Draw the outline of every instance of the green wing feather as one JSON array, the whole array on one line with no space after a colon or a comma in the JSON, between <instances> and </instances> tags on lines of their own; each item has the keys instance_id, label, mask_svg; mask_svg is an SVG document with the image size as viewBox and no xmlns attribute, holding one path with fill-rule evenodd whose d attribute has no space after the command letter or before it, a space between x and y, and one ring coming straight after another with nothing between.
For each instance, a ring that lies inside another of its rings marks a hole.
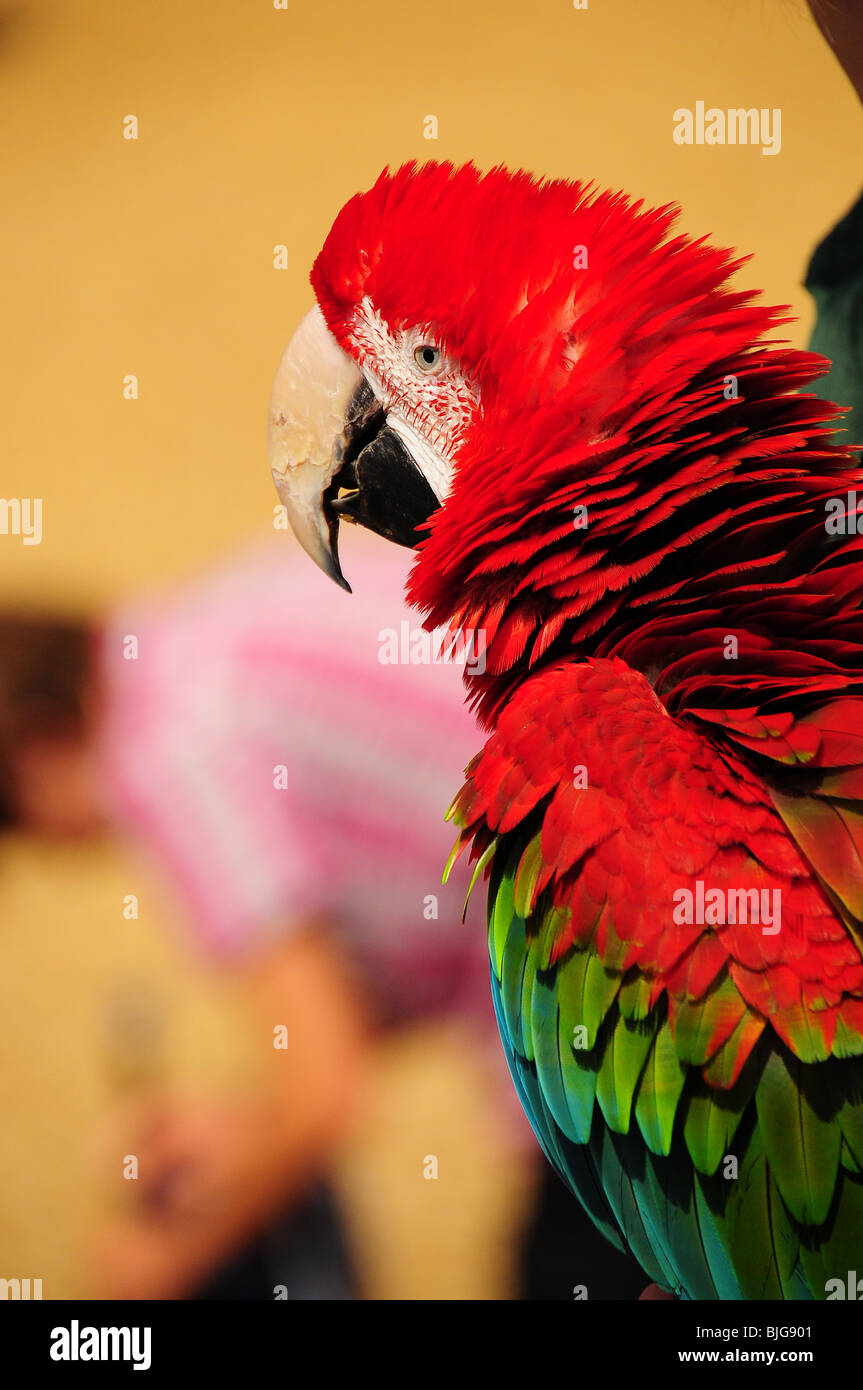
<instances>
[{"instance_id":1,"label":"green wing feather","mask_svg":"<svg viewBox=\"0 0 863 1390\"><path fill-rule=\"evenodd\" d=\"M644 1015L651 982L606 969L595 949L573 949L549 968L547 934L556 928L555 907L539 903L528 918L517 910L514 886L520 856L514 856L507 871L494 876L489 908L489 951L501 1031L523 1102L547 1155L599 1227L619 1248L629 1248L652 1279L681 1297L802 1299L825 1297L828 1281L853 1268L854 1232L863 1229L863 1066L858 1058L807 1065L764 1031L764 1021L736 1007L727 977L721 977L696 1008L677 1012L676 1037L662 998ZM711 1000L722 1014L723 1043L713 1051L717 1028L709 1013ZM746 1066L736 1065L743 1030L749 1030Z\"/></svg>"}]
</instances>

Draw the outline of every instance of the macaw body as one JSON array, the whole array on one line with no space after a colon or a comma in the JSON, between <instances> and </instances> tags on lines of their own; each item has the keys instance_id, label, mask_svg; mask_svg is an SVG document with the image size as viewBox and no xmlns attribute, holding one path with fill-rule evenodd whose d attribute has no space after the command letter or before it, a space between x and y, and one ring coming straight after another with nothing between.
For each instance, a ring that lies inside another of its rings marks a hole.
<instances>
[{"instance_id":1,"label":"macaw body","mask_svg":"<svg viewBox=\"0 0 863 1390\"><path fill-rule=\"evenodd\" d=\"M504 710L453 811L490 868L489 941L495 1009L515 1086L547 1157L612 1242L628 1247L658 1285L690 1298L802 1298L829 1293L829 1282L853 1269L863 1227L863 1065L859 1058L860 1002L861 954L841 924L764 782L742 757L668 715L644 676L614 658L555 664L525 682ZM837 775L827 746L817 756L825 782ZM822 733L817 720L802 725L807 746ZM841 708L833 704L823 718L828 739ZM669 908L688 885L693 901ZM825 815L849 816L824 800ZM781 921L771 909L781 893ZM769 914L759 911L769 891Z\"/></svg>"},{"instance_id":2,"label":"macaw body","mask_svg":"<svg viewBox=\"0 0 863 1390\"><path fill-rule=\"evenodd\" d=\"M339 520L355 520L419 550L408 593L432 625L485 634L485 669L466 678L488 737L450 811L487 887L493 1001L515 1086L546 1155L600 1228L662 1287L684 1298L826 1298L858 1263L863 1224L863 563L850 501L845 528L826 524L863 480L857 459L828 433L838 411L805 391L825 362L764 341L781 317L725 284L736 262L700 242L667 238L672 216L576 185L438 165L387 174L341 212L312 273L318 315L288 347L274 392L270 442L274 474L301 543L343 584L335 545ZM304 393L310 359L345 427L312 449Z\"/></svg>"}]
</instances>

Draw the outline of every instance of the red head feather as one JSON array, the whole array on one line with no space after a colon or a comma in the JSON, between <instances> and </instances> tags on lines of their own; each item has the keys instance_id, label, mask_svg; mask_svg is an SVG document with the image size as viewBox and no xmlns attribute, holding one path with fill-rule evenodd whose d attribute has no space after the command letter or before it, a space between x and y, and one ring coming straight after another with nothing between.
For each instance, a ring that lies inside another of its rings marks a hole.
<instances>
[{"instance_id":1,"label":"red head feather","mask_svg":"<svg viewBox=\"0 0 863 1390\"><path fill-rule=\"evenodd\" d=\"M470 678L483 715L492 721L504 697L531 665L565 650L621 657L650 675L668 708L746 704L754 686L775 685L777 697L801 686L829 688L840 672L863 669L863 627L857 615L863 583L857 538L832 538L825 532L825 501L863 484L854 456L825 431L838 409L800 391L825 371L823 358L765 343L763 336L788 319L726 283L743 261L684 235L669 239L675 209L648 210L624 197L567 181L540 182L527 174L430 163L383 173L370 191L352 198L338 216L312 271L312 283L330 328L347 350L362 358L352 331L356 309L366 298L391 328L428 328L479 389L482 407L460 444L450 496L432 518L411 581L411 596L434 627L449 622L487 633L487 672ZM740 643L733 671L723 659L722 637L732 631ZM840 627L843 641L822 641Z\"/></svg>"}]
</instances>

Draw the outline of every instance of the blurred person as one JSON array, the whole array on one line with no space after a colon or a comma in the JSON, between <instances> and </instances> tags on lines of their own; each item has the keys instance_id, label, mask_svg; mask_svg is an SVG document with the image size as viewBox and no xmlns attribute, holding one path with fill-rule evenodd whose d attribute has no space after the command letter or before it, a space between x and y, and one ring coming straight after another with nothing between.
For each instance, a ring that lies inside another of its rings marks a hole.
<instances>
[{"instance_id":1,"label":"blurred person","mask_svg":"<svg viewBox=\"0 0 863 1390\"><path fill-rule=\"evenodd\" d=\"M47 618L7 616L0 621L0 820L38 835L81 838L110 823L147 852L181 900L192 936L210 957L240 972L259 1011L261 1046L271 1055L272 1098L174 1098L142 1086L121 1117L122 1149L140 1156L135 1196L101 1241L110 1295L170 1297L191 1293L278 1210L283 1212L268 1248L254 1247L213 1286L229 1297L251 1281L270 1298L275 1279L295 1297L350 1298L357 1288L333 1197L322 1180L357 1099L370 1028L476 1002L487 1020L485 934L461 924L466 872L444 889L439 880L453 838L439 811L458 784L474 738L474 720L462 708L459 670L443 663L424 670L411 658L407 611L396 600L410 556L375 553L359 563L360 591L354 601L292 562L294 548L281 538L165 595L130 606L94 627ZM121 1003L114 1039L121 1051L145 1053L157 1024ZM288 1029L288 1048L273 1049L273 1029Z\"/></svg>"}]
</instances>

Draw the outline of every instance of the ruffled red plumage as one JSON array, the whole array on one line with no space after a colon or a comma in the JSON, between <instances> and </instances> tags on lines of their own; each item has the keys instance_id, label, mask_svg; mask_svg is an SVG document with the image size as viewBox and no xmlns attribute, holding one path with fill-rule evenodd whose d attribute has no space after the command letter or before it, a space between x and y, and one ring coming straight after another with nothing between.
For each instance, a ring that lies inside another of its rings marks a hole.
<instances>
[{"instance_id":1,"label":"ruffled red plumage","mask_svg":"<svg viewBox=\"0 0 863 1390\"><path fill-rule=\"evenodd\" d=\"M742 262L704 242L670 234L676 214L576 183L432 164L386 174L342 211L313 270L313 284L332 331L353 351L352 314L366 295L391 327L426 327L479 388L482 406L460 445L450 495L428 524L408 590L432 628L446 624L486 630L486 671L467 676L472 699L491 734L453 805L463 843L490 868L503 939L525 977L523 1008L502 997L513 1058L525 1056L524 1011L561 977L589 991L573 961L599 962L601 990L592 1002L596 1067L607 1064L594 1019L637 1016L662 1032L666 1017L686 1083L674 1072L669 1114L689 1104L685 1141L699 1172L713 1172L723 1150L706 1131L725 1111L704 1097L735 1090L751 1055L760 1057L758 1120L783 1199L798 1220L820 1225L841 1187L860 1110L837 1103L817 1202L806 1161L786 1161L773 1106L792 1076L795 1104L821 1063L863 1055L863 537L827 531L828 507L863 485L859 459L835 434L841 412L809 391L828 364L770 339L787 317L729 284ZM782 926L774 933L749 920L684 921L672 911L675 892L699 883L723 893L780 893ZM577 1066L567 1101L557 1089L573 1050L553 1053L537 1113L587 1142L596 1076ZM657 1091L650 1090L639 1123L651 1153L669 1153L659 1132ZM622 1134L629 1122L605 1095L605 1119ZM737 1096L738 1118L751 1103L755 1072ZM541 962L516 953L535 950L535 932L543 934ZM586 1105L586 1129L562 1112ZM813 1140L801 1118L801 1153Z\"/></svg>"}]
</instances>

